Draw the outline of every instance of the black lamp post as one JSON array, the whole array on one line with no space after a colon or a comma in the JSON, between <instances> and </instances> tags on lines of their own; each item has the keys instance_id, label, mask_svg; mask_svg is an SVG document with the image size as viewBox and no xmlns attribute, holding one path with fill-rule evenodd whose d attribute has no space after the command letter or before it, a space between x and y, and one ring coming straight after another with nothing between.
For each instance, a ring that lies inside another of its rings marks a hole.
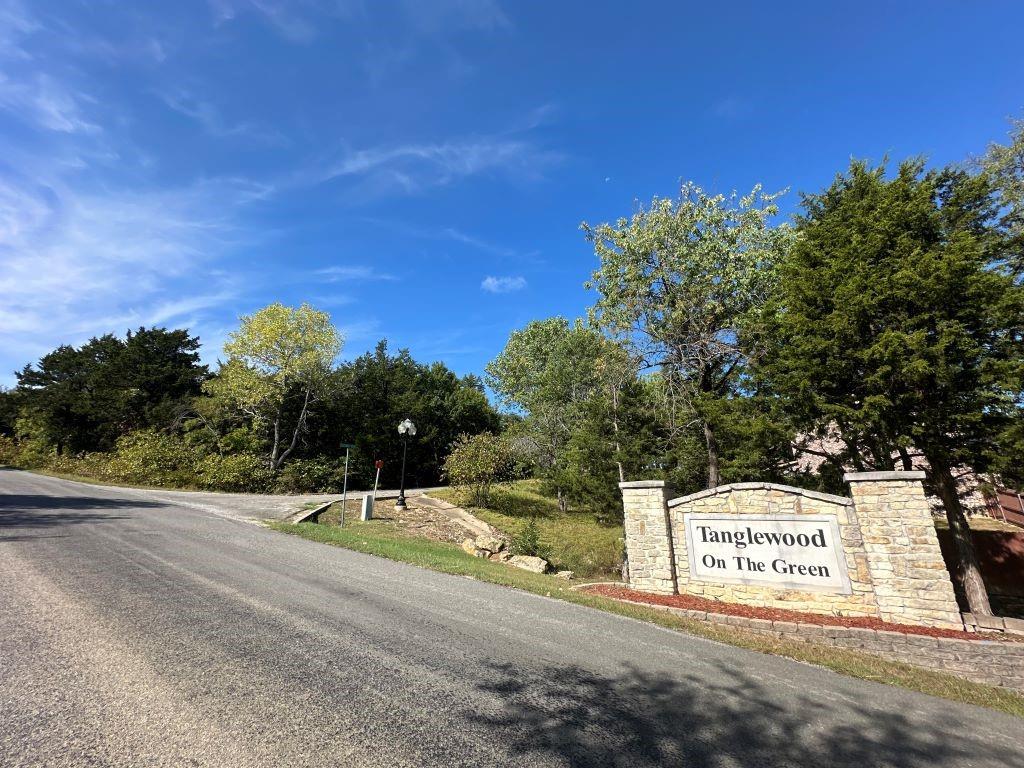
<instances>
[{"instance_id":1,"label":"black lamp post","mask_svg":"<svg viewBox=\"0 0 1024 768\"><path fill-rule=\"evenodd\" d=\"M414 422L407 418L398 425L398 431L403 439L403 455L400 486L400 491L395 506L396 509L406 509L407 505L404 491L405 475L408 439L416 434L416 428Z\"/></svg>"}]
</instances>

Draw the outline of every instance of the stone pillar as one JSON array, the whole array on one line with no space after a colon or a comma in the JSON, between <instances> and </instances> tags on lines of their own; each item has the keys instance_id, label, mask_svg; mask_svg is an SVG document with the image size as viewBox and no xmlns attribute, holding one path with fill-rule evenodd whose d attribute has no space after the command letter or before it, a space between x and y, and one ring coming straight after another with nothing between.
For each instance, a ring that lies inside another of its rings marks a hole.
<instances>
[{"instance_id":1,"label":"stone pillar","mask_svg":"<svg viewBox=\"0 0 1024 768\"><path fill-rule=\"evenodd\" d=\"M619 484L623 496L625 536L630 586L641 590L666 594L677 594L675 563L667 503L667 491L664 481L634 481Z\"/></svg>"},{"instance_id":2,"label":"stone pillar","mask_svg":"<svg viewBox=\"0 0 1024 768\"><path fill-rule=\"evenodd\" d=\"M963 625L950 578L941 553L929 505L921 482L926 474L920 471L864 472L846 474L843 479L849 483L881 618L890 622L962 629Z\"/></svg>"}]
</instances>

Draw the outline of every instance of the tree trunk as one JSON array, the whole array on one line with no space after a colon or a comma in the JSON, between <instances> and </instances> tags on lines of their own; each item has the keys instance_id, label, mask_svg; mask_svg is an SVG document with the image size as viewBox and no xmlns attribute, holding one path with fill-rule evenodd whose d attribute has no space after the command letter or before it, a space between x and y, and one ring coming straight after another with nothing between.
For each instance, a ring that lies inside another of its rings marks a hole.
<instances>
[{"instance_id":1,"label":"tree trunk","mask_svg":"<svg viewBox=\"0 0 1024 768\"><path fill-rule=\"evenodd\" d=\"M913 463L908 451L903 447L898 447L898 451L902 464L903 471L913 471Z\"/></svg>"},{"instance_id":2,"label":"tree trunk","mask_svg":"<svg viewBox=\"0 0 1024 768\"><path fill-rule=\"evenodd\" d=\"M283 452L277 460L274 469L278 469L293 451L297 444L297 440L301 430L304 428L307 415L310 398L310 389L307 387L302 409L298 418L294 429L289 447Z\"/></svg>"},{"instance_id":3,"label":"tree trunk","mask_svg":"<svg viewBox=\"0 0 1024 768\"><path fill-rule=\"evenodd\" d=\"M944 506L952 537L956 547L960 568L960 581L967 600L970 611L975 615L988 616L992 615L988 594L980 570L979 563L968 523L960 500L956 482L947 463L932 456L927 456L931 471L931 478L936 492Z\"/></svg>"},{"instance_id":4,"label":"tree trunk","mask_svg":"<svg viewBox=\"0 0 1024 768\"><path fill-rule=\"evenodd\" d=\"M270 465L270 469L276 470L278 465L278 457L280 441L280 409L273 423L273 442L269 465Z\"/></svg>"},{"instance_id":5,"label":"tree trunk","mask_svg":"<svg viewBox=\"0 0 1024 768\"><path fill-rule=\"evenodd\" d=\"M706 441L709 465L708 466L708 488L714 488L721 484L721 479L719 467L719 450L716 436L714 431L708 422L704 421L703 428Z\"/></svg>"}]
</instances>

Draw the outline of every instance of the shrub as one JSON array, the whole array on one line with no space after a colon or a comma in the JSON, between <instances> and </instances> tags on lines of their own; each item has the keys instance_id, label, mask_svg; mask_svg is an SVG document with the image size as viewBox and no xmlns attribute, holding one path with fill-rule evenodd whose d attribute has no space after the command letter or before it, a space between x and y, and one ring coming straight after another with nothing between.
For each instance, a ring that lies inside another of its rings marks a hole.
<instances>
[{"instance_id":1,"label":"shrub","mask_svg":"<svg viewBox=\"0 0 1024 768\"><path fill-rule=\"evenodd\" d=\"M315 459L299 459L291 461L280 471L276 483L276 490L283 493L333 492L341 490L343 479L343 472L338 462L323 458Z\"/></svg>"},{"instance_id":2,"label":"shrub","mask_svg":"<svg viewBox=\"0 0 1024 768\"><path fill-rule=\"evenodd\" d=\"M549 559L549 548L542 543L540 529L536 517L531 517L527 523L521 527L511 540L511 549L514 554L519 555L539 557Z\"/></svg>"},{"instance_id":3,"label":"shrub","mask_svg":"<svg viewBox=\"0 0 1024 768\"><path fill-rule=\"evenodd\" d=\"M55 456L54 448L43 440L33 438L22 440L16 444L15 465L21 467L30 469L47 467Z\"/></svg>"},{"instance_id":4,"label":"shrub","mask_svg":"<svg viewBox=\"0 0 1024 768\"><path fill-rule=\"evenodd\" d=\"M229 455L208 455L199 462L196 469L196 476L200 486L213 490L248 492L266 492L273 482L273 472L269 468L264 457L253 454L242 453Z\"/></svg>"},{"instance_id":5,"label":"shrub","mask_svg":"<svg viewBox=\"0 0 1024 768\"><path fill-rule=\"evenodd\" d=\"M114 480L119 479L112 471L110 465L111 455L103 453L89 453L75 456L65 454L60 456L52 456L46 464L46 469L62 474L79 476L102 480Z\"/></svg>"},{"instance_id":6,"label":"shrub","mask_svg":"<svg viewBox=\"0 0 1024 768\"><path fill-rule=\"evenodd\" d=\"M513 465L512 455L507 441L503 437L486 432L472 436L462 435L457 439L444 463L444 474L451 484L469 489L472 503L485 507L489 501L490 488L496 482L508 479Z\"/></svg>"},{"instance_id":7,"label":"shrub","mask_svg":"<svg viewBox=\"0 0 1024 768\"><path fill-rule=\"evenodd\" d=\"M19 462L19 446L13 438L4 435L0 435L0 465L17 466Z\"/></svg>"},{"instance_id":8,"label":"shrub","mask_svg":"<svg viewBox=\"0 0 1024 768\"><path fill-rule=\"evenodd\" d=\"M113 479L159 486L177 486L189 484L193 474L194 462L192 453L180 438L152 430L141 430L119 438L115 452L108 465L108 470Z\"/></svg>"}]
</instances>

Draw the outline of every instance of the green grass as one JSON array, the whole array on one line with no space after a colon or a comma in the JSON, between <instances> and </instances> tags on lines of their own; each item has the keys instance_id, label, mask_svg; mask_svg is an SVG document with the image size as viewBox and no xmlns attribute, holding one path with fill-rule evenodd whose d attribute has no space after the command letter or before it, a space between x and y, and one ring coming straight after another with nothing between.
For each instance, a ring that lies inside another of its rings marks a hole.
<instances>
[{"instance_id":1,"label":"green grass","mask_svg":"<svg viewBox=\"0 0 1024 768\"><path fill-rule=\"evenodd\" d=\"M514 535L532 518L536 519L550 561L555 568L572 570L580 577L609 576L617 578L622 560L624 534L621 524L608 525L599 522L593 514L585 510L559 511L556 500L541 493L539 481L525 480L493 487L488 508L467 506L465 494L454 488L432 491L430 495L467 508L476 516L503 532Z\"/></svg>"},{"instance_id":2,"label":"green grass","mask_svg":"<svg viewBox=\"0 0 1024 768\"><path fill-rule=\"evenodd\" d=\"M468 555L457 546L419 537L387 527L382 523L371 521L365 523L355 522L343 528L307 523L295 525L277 522L268 524L273 529L314 541L350 549L450 574L468 577L578 604L752 650L786 657L824 667L853 677L901 687L959 702L987 707L1024 718L1024 695L1005 689L973 683L941 672L934 672L864 654L823 646L768 637L730 627L722 627L687 619L655 609L623 603L603 597L580 593L556 577L529 573Z\"/></svg>"}]
</instances>

